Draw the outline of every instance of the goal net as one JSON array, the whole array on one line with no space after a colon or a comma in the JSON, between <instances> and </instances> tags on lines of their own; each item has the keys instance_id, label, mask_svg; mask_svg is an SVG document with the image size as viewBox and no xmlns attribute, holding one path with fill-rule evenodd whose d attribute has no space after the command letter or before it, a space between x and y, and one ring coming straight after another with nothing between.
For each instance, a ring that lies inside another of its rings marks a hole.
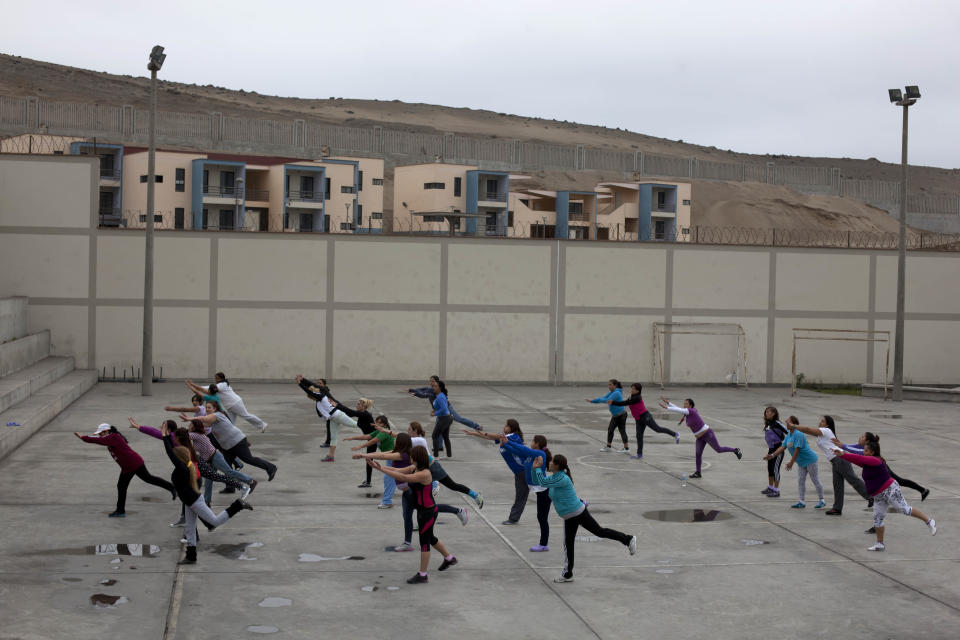
<instances>
[{"instance_id":1,"label":"goal net","mask_svg":"<svg viewBox=\"0 0 960 640\"><path fill-rule=\"evenodd\" d=\"M747 377L746 338L742 326L737 323L695 322L653 322L653 377L664 387L664 362L669 357L672 380L688 382L714 382L735 384L744 388L748 386Z\"/></svg>"},{"instance_id":2,"label":"goal net","mask_svg":"<svg viewBox=\"0 0 960 640\"><path fill-rule=\"evenodd\" d=\"M890 330L825 329L793 328L793 338L791 372L792 386L791 395L795 396L797 392L798 377L800 373L800 347L803 343L818 342L842 342L863 344L875 354L876 347L885 347L883 357L883 373L884 400L888 391L887 384L889 369L890 343ZM816 367L837 366L840 359L839 367L851 362L858 368L864 360L851 359L849 349L836 348L840 345L832 345L828 351L809 349L805 350L805 358L809 365L804 373L805 377L812 377L812 373L817 371ZM833 375L839 377L845 377L842 370L837 370ZM857 373L855 379L863 374Z\"/></svg>"}]
</instances>

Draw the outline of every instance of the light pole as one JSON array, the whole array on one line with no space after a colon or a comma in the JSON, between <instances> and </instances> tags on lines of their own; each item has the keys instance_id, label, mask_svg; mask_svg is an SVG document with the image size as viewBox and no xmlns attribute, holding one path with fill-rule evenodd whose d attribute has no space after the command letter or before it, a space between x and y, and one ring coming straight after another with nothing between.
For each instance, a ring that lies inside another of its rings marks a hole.
<instances>
[{"instance_id":1,"label":"light pole","mask_svg":"<svg viewBox=\"0 0 960 640\"><path fill-rule=\"evenodd\" d=\"M142 377L141 395L146 396L152 395L153 282L154 254L154 202L155 180L155 141L157 98L157 73L161 68L166 56L162 46L158 45L152 48L147 68L151 73L151 91L149 121L148 170L145 238L145 266L142 355L141 373Z\"/></svg>"},{"instance_id":2,"label":"light pole","mask_svg":"<svg viewBox=\"0 0 960 640\"><path fill-rule=\"evenodd\" d=\"M908 132L908 108L921 97L918 86L905 86L905 95L898 89L888 89L890 102L903 108L902 133L901 178L899 223L898 268L894 362L892 401L902 402L904 337L905 291L906 235L907 164Z\"/></svg>"}]
</instances>

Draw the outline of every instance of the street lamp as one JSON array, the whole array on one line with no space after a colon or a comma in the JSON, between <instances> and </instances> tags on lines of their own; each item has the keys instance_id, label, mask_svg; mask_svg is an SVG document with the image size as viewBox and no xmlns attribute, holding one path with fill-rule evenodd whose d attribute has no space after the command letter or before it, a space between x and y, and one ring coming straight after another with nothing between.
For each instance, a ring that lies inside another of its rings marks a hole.
<instances>
[{"instance_id":1,"label":"street lamp","mask_svg":"<svg viewBox=\"0 0 960 640\"><path fill-rule=\"evenodd\" d=\"M908 130L908 108L921 98L918 85L905 86L905 94L898 89L888 89L890 103L903 107L902 130L901 178L899 224L898 266L894 363L892 399L897 402L902 401L904 336L905 294L906 230L907 166Z\"/></svg>"},{"instance_id":2,"label":"street lamp","mask_svg":"<svg viewBox=\"0 0 960 640\"><path fill-rule=\"evenodd\" d=\"M157 45L152 48L147 68L151 73L151 89L149 121L148 170L145 238L145 265L142 358L141 368L142 382L142 396L152 396L153 281L154 255L154 202L155 180L155 142L157 99L157 73L161 68L166 57L163 46Z\"/></svg>"}]
</instances>

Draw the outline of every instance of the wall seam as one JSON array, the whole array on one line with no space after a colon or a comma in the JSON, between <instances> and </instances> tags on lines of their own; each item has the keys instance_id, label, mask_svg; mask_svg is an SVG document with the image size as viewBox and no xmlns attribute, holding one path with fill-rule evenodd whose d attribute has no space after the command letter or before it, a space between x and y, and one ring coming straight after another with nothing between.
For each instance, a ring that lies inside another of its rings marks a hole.
<instances>
[{"instance_id":1,"label":"wall seam","mask_svg":"<svg viewBox=\"0 0 960 640\"><path fill-rule=\"evenodd\" d=\"M877 268L877 255L871 255L869 262L868 307L867 330L871 331L875 330ZM865 379L867 383L874 383L874 378L875 357L876 345L879 343L867 342L866 372ZM867 334L871 337L876 337L872 334Z\"/></svg>"},{"instance_id":2,"label":"wall seam","mask_svg":"<svg viewBox=\"0 0 960 640\"><path fill-rule=\"evenodd\" d=\"M327 237L327 244L325 312L324 357L324 371L323 376L328 379L333 377L334 357L333 359L334 339L333 329L335 320L334 308L335 296L335 240L331 237Z\"/></svg>"},{"instance_id":3,"label":"wall seam","mask_svg":"<svg viewBox=\"0 0 960 640\"><path fill-rule=\"evenodd\" d=\"M217 369L217 356L218 324L218 287L219 265L219 239L216 235L210 237L209 278L209 300L208 323L208 351L207 376L212 380Z\"/></svg>"},{"instance_id":4,"label":"wall seam","mask_svg":"<svg viewBox=\"0 0 960 640\"><path fill-rule=\"evenodd\" d=\"M768 286L768 301L767 324L766 347L765 378L765 383L772 383L774 378L775 356L776 341L775 343L776 317L777 312L776 303L777 267L777 255L775 251L770 251L768 273L769 277Z\"/></svg>"}]
</instances>

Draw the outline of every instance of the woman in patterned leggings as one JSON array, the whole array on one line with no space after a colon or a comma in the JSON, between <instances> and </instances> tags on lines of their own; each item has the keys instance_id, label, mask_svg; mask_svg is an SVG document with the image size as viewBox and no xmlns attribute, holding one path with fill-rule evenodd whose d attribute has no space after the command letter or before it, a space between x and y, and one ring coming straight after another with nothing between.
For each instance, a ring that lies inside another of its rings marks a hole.
<instances>
[{"instance_id":1,"label":"woman in patterned leggings","mask_svg":"<svg viewBox=\"0 0 960 640\"><path fill-rule=\"evenodd\" d=\"M367 463L372 467L392 477L399 482L406 482L415 500L418 519L420 550L420 564L418 573L407 580L408 584L420 584L429 582L427 572L432 547L444 556L438 570L444 572L449 567L457 564L457 560L434 534L434 527L437 517L437 506L432 496L432 477L429 467L429 459L427 451L423 446L417 446L412 449L410 456L413 464L405 469L397 469L384 467L377 461L368 458Z\"/></svg>"}]
</instances>

